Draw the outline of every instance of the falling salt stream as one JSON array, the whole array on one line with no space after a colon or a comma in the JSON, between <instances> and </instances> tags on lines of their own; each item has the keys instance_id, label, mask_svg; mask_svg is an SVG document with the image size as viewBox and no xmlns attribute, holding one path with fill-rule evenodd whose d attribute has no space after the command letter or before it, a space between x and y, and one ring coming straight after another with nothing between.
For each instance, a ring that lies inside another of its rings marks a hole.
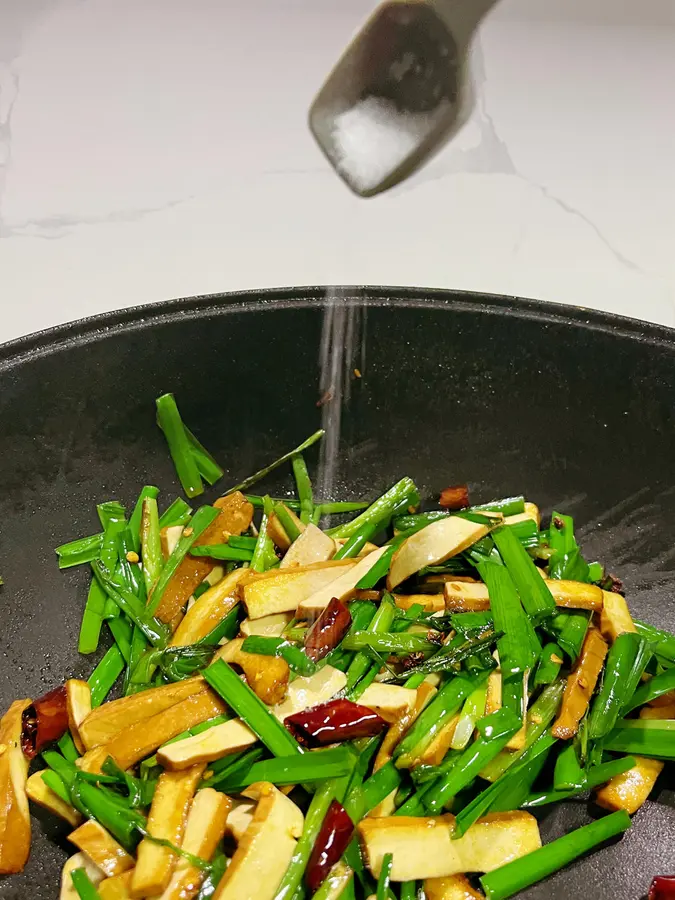
<instances>
[{"instance_id":1,"label":"falling salt stream","mask_svg":"<svg viewBox=\"0 0 675 900\"><path fill-rule=\"evenodd\" d=\"M352 383L357 365L363 375L365 371L366 337L365 321L366 311L364 306L347 298L343 291L337 288L329 288L326 293L320 346L319 365L320 372L319 391L322 401L322 426L326 433L321 445L317 490L317 496L324 500L336 499L335 488L339 473L341 432L343 409L348 409L351 399ZM357 352L360 357L357 363Z\"/></svg>"}]
</instances>

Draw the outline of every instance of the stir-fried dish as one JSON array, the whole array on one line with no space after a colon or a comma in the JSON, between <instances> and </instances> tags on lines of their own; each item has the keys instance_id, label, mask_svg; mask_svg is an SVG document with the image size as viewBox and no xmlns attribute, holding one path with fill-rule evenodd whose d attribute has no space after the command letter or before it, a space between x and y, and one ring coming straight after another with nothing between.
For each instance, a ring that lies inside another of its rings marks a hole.
<instances>
[{"instance_id":1,"label":"stir-fried dish","mask_svg":"<svg viewBox=\"0 0 675 900\"><path fill-rule=\"evenodd\" d=\"M130 513L117 501L99 505L101 532L58 547L59 566L90 565L93 574L80 627L79 651L86 655L111 642L87 682L73 677L41 698L16 700L0 721L0 874L21 872L31 852L30 799L64 820L74 852L62 868L61 899L356 900L460 900L509 898L627 830L675 750L675 636L632 618L619 580L582 555L571 518L557 511L543 528L537 506L518 496L472 506L466 486L449 487L441 493L439 508L421 513L418 489L406 476L371 503L315 501L303 453L320 434L195 512L180 498L159 515L157 488L145 487ZM158 399L158 415L184 491L193 498L224 472L183 423L171 394ZM535 811L586 794L604 814L543 847ZM283 500L249 493L250 488L285 461L292 465L298 493ZM650 900L675 897L675 879L660 875L651 883Z\"/></svg>"}]
</instances>

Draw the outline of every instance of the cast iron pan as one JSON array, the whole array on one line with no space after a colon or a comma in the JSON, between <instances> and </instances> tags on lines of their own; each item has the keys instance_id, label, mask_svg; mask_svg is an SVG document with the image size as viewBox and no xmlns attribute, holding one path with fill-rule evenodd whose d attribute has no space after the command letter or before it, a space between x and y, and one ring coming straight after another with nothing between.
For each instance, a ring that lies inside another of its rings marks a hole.
<instances>
[{"instance_id":1,"label":"cast iron pan","mask_svg":"<svg viewBox=\"0 0 675 900\"><path fill-rule=\"evenodd\" d=\"M675 333L656 326L576 309L492 296L413 289L346 288L343 302L361 308L355 318L360 380L353 380L350 404L343 410L342 451L337 490L345 497L373 496L405 473L412 476L430 500L447 484L469 481L476 501L523 492L550 513L553 503L575 516L588 557L602 559L624 578L634 612L657 625L675 629L673 523L675 503ZM96 660L78 657L75 644L89 576L82 568L59 573L53 547L98 529L94 503L113 498L132 503L142 484L157 483L166 499L178 490L163 438L154 423L154 398L164 391L175 391L185 420L226 468L225 488L297 443L319 425L317 362L325 289L304 288L190 299L94 318L14 342L0 349L0 570L3 576L0 635L0 709L17 697L36 696L70 676L87 676ZM644 896L652 875L675 871L675 813L672 785L665 779L623 840L576 864L525 894L529 898L597 897L627 900ZM34 817L33 852L23 875L0 880L1 900L57 898L60 869L69 851L65 828L39 811ZM554 808L542 818L542 836L546 841L590 820L593 811L582 801ZM285 472L267 483L270 492L290 486Z\"/></svg>"}]
</instances>

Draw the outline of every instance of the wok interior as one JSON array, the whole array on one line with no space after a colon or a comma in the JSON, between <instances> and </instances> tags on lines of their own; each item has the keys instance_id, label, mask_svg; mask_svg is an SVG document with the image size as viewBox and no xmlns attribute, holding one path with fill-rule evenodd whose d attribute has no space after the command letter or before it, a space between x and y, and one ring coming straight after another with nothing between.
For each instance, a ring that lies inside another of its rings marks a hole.
<instances>
[{"instance_id":1,"label":"wok interior","mask_svg":"<svg viewBox=\"0 0 675 900\"><path fill-rule=\"evenodd\" d=\"M519 307L439 292L367 291L345 301L369 305L355 315L354 355L344 363L352 394L341 410L341 441L333 493L343 499L371 498L406 473L431 500L447 484L469 482L474 503L519 492L536 499L547 514L554 503L575 517L586 557L601 559L624 580L635 615L669 629L675 628L671 591L674 566L670 512L673 496L675 350L660 329L609 323L600 316L553 315L551 308ZM162 435L154 424L154 398L174 390L185 420L226 469L225 481L207 493L207 499L299 442L321 424L318 359L323 317L322 290L272 293L259 303L230 297L144 316L92 338L91 334L0 365L0 427L4 438L0 464L0 571L3 577L0 690L3 709L17 696L37 696L69 675L88 675L96 660L77 656L77 630L89 580L85 571L58 572L53 547L96 529L95 503L108 498L131 503L143 484L155 484L173 497L179 491ZM639 897L654 873L669 868L675 815L668 784L640 815L640 825L597 861L585 860L526 893L528 897L565 896L578 885L592 896ZM51 841L59 829L45 818L36 829L32 858L23 876L0 882L0 898L53 898L65 852ZM570 802L543 817L542 836L546 842L589 820L587 804ZM266 486L277 493L290 486L290 476L274 474ZM310 465L318 464L318 453L308 454Z\"/></svg>"}]
</instances>

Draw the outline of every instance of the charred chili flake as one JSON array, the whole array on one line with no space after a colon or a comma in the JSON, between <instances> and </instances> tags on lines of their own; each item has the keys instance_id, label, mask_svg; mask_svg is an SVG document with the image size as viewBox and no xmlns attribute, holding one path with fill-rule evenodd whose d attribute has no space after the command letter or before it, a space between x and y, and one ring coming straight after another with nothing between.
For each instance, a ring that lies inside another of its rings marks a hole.
<instances>
[{"instance_id":1,"label":"charred chili flake","mask_svg":"<svg viewBox=\"0 0 675 900\"><path fill-rule=\"evenodd\" d=\"M304 643L306 655L315 662L319 662L323 658L340 643L351 624L351 615L346 605L336 598L332 598L330 602L307 632Z\"/></svg>"},{"instance_id":2,"label":"charred chili flake","mask_svg":"<svg viewBox=\"0 0 675 900\"><path fill-rule=\"evenodd\" d=\"M331 401L332 401L334 395L331 390L328 390L322 394L322 395L316 403L316 407L320 408Z\"/></svg>"},{"instance_id":3,"label":"charred chili flake","mask_svg":"<svg viewBox=\"0 0 675 900\"><path fill-rule=\"evenodd\" d=\"M406 657L402 661L402 667L404 671L406 671L416 666L422 662L425 658L425 654L422 652L415 652Z\"/></svg>"},{"instance_id":4,"label":"charred chili flake","mask_svg":"<svg viewBox=\"0 0 675 900\"><path fill-rule=\"evenodd\" d=\"M623 595L625 594L624 586L622 580L610 573L606 573L603 579L600 583L601 588L606 591Z\"/></svg>"},{"instance_id":5,"label":"charred chili flake","mask_svg":"<svg viewBox=\"0 0 675 900\"><path fill-rule=\"evenodd\" d=\"M460 510L469 507L469 494L468 487L465 483L464 485L452 486L446 488L442 490L439 500L439 505L447 509L454 510Z\"/></svg>"},{"instance_id":6,"label":"charred chili flake","mask_svg":"<svg viewBox=\"0 0 675 900\"><path fill-rule=\"evenodd\" d=\"M564 529L565 525L564 521L560 517L556 516L552 520L552 525L558 530Z\"/></svg>"},{"instance_id":7,"label":"charred chili flake","mask_svg":"<svg viewBox=\"0 0 675 900\"><path fill-rule=\"evenodd\" d=\"M353 822L344 807L335 799L329 808L318 835L309 860L306 875L307 884L312 894L316 892L328 875L331 868L338 861L349 844L354 830Z\"/></svg>"},{"instance_id":8,"label":"charred chili flake","mask_svg":"<svg viewBox=\"0 0 675 900\"><path fill-rule=\"evenodd\" d=\"M386 728L386 722L371 709L344 699L339 699L322 704L302 712L287 717L283 722L299 743L309 747L323 745L376 735Z\"/></svg>"},{"instance_id":9,"label":"charred chili flake","mask_svg":"<svg viewBox=\"0 0 675 900\"><path fill-rule=\"evenodd\" d=\"M648 895L648 900L675 900L675 876L656 876L651 883Z\"/></svg>"},{"instance_id":10,"label":"charred chili flake","mask_svg":"<svg viewBox=\"0 0 675 900\"><path fill-rule=\"evenodd\" d=\"M62 686L51 691L34 701L22 714L22 724L21 745L24 755L29 759L33 759L47 745L61 738L68 728L66 688Z\"/></svg>"}]
</instances>

